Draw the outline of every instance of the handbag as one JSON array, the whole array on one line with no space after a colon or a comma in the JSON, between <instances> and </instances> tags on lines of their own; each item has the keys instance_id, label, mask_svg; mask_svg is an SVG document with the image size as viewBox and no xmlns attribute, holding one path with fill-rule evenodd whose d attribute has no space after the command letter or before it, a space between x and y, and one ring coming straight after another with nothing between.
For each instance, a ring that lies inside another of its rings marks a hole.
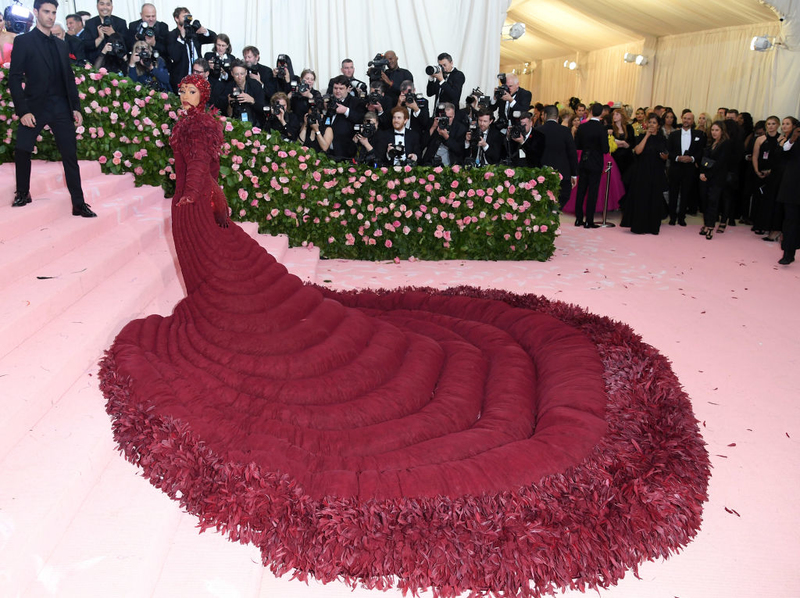
<instances>
[{"instance_id":1,"label":"handbag","mask_svg":"<svg viewBox=\"0 0 800 598\"><path fill-rule=\"evenodd\" d=\"M714 160L708 157L703 157L700 164L703 169L705 169L709 170L713 168L716 163L716 160Z\"/></svg>"}]
</instances>

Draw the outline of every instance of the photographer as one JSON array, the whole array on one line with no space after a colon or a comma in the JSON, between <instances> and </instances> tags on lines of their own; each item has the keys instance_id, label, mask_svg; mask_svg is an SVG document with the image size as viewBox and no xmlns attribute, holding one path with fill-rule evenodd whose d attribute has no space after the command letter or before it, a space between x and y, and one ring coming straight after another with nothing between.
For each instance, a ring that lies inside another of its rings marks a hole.
<instances>
[{"instance_id":1,"label":"photographer","mask_svg":"<svg viewBox=\"0 0 800 598\"><path fill-rule=\"evenodd\" d=\"M495 89L494 96L495 100L492 105L492 110L497 111L498 113L496 125L504 135L506 134L511 112L516 111L523 113L529 110L532 98L532 93L519 87L519 81L517 75L501 73L497 76L501 84Z\"/></svg>"},{"instance_id":2,"label":"photographer","mask_svg":"<svg viewBox=\"0 0 800 598\"><path fill-rule=\"evenodd\" d=\"M222 94L224 85L218 81L211 80L209 76L210 72L210 67L207 60L199 58L194 61L192 68L192 74L199 75L208 80L211 86L211 92L208 100L206 106L210 108L218 105Z\"/></svg>"},{"instance_id":3,"label":"photographer","mask_svg":"<svg viewBox=\"0 0 800 598\"><path fill-rule=\"evenodd\" d=\"M405 127L414 130L419 136L421 149L426 147L429 140L430 116L427 99L419 96L416 92L413 82L408 80L401 83L401 94L399 97L397 105L402 107L406 110L408 118Z\"/></svg>"},{"instance_id":4,"label":"photographer","mask_svg":"<svg viewBox=\"0 0 800 598\"><path fill-rule=\"evenodd\" d=\"M426 148L422 164L429 165L438 165L449 166L462 163L464 156L464 146L466 137L467 127L455 119L455 105L448 103L437 105L436 113L429 131L430 139Z\"/></svg>"},{"instance_id":5,"label":"photographer","mask_svg":"<svg viewBox=\"0 0 800 598\"><path fill-rule=\"evenodd\" d=\"M289 99L287 95L281 92L278 92L271 97L269 106L265 106L264 111L266 116L265 121L265 130L278 134L283 140L296 141L298 137L301 127L301 122L296 113L290 110L289 105Z\"/></svg>"},{"instance_id":6,"label":"photographer","mask_svg":"<svg viewBox=\"0 0 800 598\"><path fill-rule=\"evenodd\" d=\"M207 44L213 44L216 39L216 34L205 27L198 21L193 19L191 12L186 7L178 7L173 12L173 18L176 24L176 28L170 32L168 37L167 52L170 63L170 82L173 89L177 89L182 78L191 72L192 65L196 59L202 57L201 46Z\"/></svg>"},{"instance_id":7,"label":"photographer","mask_svg":"<svg viewBox=\"0 0 800 598\"><path fill-rule=\"evenodd\" d=\"M162 60L166 61L169 30L168 25L157 20L157 15L155 5L148 3L142 5L140 14L141 20L131 22L128 26L126 44L132 49L136 41L141 40L146 41L150 47L150 52L157 51Z\"/></svg>"},{"instance_id":8,"label":"photographer","mask_svg":"<svg viewBox=\"0 0 800 598\"><path fill-rule=\"evenodd\" d=\"M121 36L113 34L102 47L93 64L94 69L105 68L107 71L119 74L124 76L128 71L127 62L128 54Z\"/></svg>"},{"instance_id":9,"label":"photographer","mask_svg":"<svg viewBox=\"0 0 800 598\"><path fill-rule=\"evenodd\" d=\"M236 59L231 52L231 44L229 36L223 33L218 33L215 42L215 51L206 53L203 58L208 61L210 69L210 80L214 80L224 82L230 79L230 70L233 63Z\"/></svg>"},{"instance_id":10,"label":"photographer","mask_svg":"<svg viewBox=\"0 0 800 598\"><path fill-rule=\"evenodd\" d=\"M520 113L515 110L511 115L508 128L505 159L503 162L514 166L541 167L546 141L545 134L532 128L532 114L528 112Z\"/></svg>"},{"instance_id":11,"label":"photographer","mask_svg":"<svg viewBox=\"0 0 800 598\"><path fill-rule=\"evenodd\" d=\"M276 61L276 67L272 70L273 76L277 91L281 91L285 93L291 98L293 93L292 86L293 82L298 83L299 79L294 73L291 59L289 55L283 54L278 54Z\"/></svg>"},{"instance_id":12,"label":"photographer","mask_svg":"<svg viewBox=\"0 0 800 598\"><path fill-rule=\"evenodd\" d=\"M359 97L367 92L367 84L364 82L354 78L354 74L355 70L353 61L347 57L341 63L340 73L349 79L351 87L349 94L355 97ZM326 93L328 95L332 95L332 87L335 77L329 81Z\"/></svg>"},{"instance_id":13,"label":"photographer","mask_svg":"<svg viewBox=\"0 0 800 598\"><path fill-rule=\"evenodd\" d=\"M392 131L381 131L377 134L375 142L375 155L378 161L384 165L391 166L416 165L421 150L419 134L405 126L408 120L408 112L404 107L396 106L391 110L392 122Z\"/></svg>"},{"instance_id":14,"label":"photographer","mask_svg":"<svg viewBox=\"0 0 800 598\"><path fill-rule=\"evenodd\" d=\"M271 97L279 90L272 69L264 65L260 64L260 53L257 47L251 45L243 47L242 54L242 59L248 70L248 77L261 84L264 90L265 97Z\"/></svg>"},{"instance_id":15,"label":"photographer","mask_svg":"<svg viewBox=\"0 0 800 598\"><path fill-rule=\"evenodd\" d=\"M349 95L350 82L345 76L341 75L334 80L333 87L333 95L329 101L324 121L324 125L331 128L332 132L331 142L327 150L329 156L336 160L348 160L355 157L357 148L353 140L354 134L354 124L362 122L364 111L357 99Z\"/></svg>"},{"instance_id":16,"label":"photographer","mask_svg":"<svg viewBox=\"0 0 800 598\"><path fill-rule=\"evenodd\" d=\"M357 154L355 159L358 164L365 164L376 168L380 162L376 157L375 150L372 144L378 132L378 116L373 112L367 112L361 125L355 125L356 133L353 140L357 145L358 149Z\"/></svg>"},{"instance_id":17,"label":"photographer","mask_svg":"<svg viewBox=\"0 0 800 598\"><path fill-rule=\"evenodd\" d=\"M264 113L265 100L262 86L256 81L249 78L247 69L242 61L236 60L231 67L232 80L224 84L223 91L218 102L218 106L222 112L232 118L246 122L251 122L254 126L263 127L265 118Z\"/></svg>"},{"instance_id":18,"label":"photographer","mask_svg":"<svg viewBox=\"0 0 800 598\"><path fill-rule=\"evenodd\" d=\"M385 67L380 70L379 77L382 82L386 85L385 93L390 99L390 105L395 105L400 93L400 87L403 81L410 80L413 82L413 75L406 69L400 68L398 64L398 58L395 52L390 50L384 53L383 57L387 63ZM370 76L371 81L373 76Z\"/></svg>"},{"instance_id":19,"label":"photographer","mask_svg":"<svg viewBox=\"0 0 800 598\"><path fill-rule=\"evenodd\" d=\"M429 77L426 90L426 96L434 96L433 105L448 102L457 107L459 106L463 86L465 82L465 76L453 66L452 57L446 53L440 53L437 59L438 67L430 66L426 67L426 73Z\"/></svg>"},{"instance_id":20,"label":"photographer","mask_svg":"<svg viewBox=\"0 0 800 598\"><path fill-rule=\"evenodd\" d=\"M381 80L370 81L370 89L369 93L363 100L366 111L374 112L378 118L379 129L384 130L389 130L392 128L390 111L393 106L389 103L390 99L384 94L385 86Z\"/></svg>"},{"instance_id":21,"label":"photographer","mask_svg":"<svg viewBox=\"0 0 800 598\"><path fill-rule=\"evenodd\" d=\"M297 85L292 84L292 95L290 105L293 112L298 115L306 114L309 110L310 102L322 104L322 94L314 88L316 80L316 75L314 71L310 69L305 69L301 72L300 81Z\"/></svg>"},{"instance_id":22,"label":"photographer","mask_svg":"<svg viewBox=\"0 0 800 598\"><path fill-rule=\"evenodd\" d=\"M481 112L489 111L492 112L492 97L483 94L481 88L474 88L465 101L466 105L464 109L458 110L455 118L467 126L471 123L476 122Z\"/></svg>"},{"instance_id":23,"label":"photographer","mask_svg":"<svg viewBox=\"0 0 800 598\"><path fill-rule=\"evenodd\" d=\"M326 153L330 147L333 139L333 129L325 124L324 110L327 108L323 106L320 111L314 110L309 112L303 116L303 123L298 138L302 145L319 153Z\"/></svg>"},{"instance_id":24,"label":"photographer","mask_svg":"<svg viewBox=\"0 0 800 598\"><path fill-rule=\"evenodd\" d=\"M93 17L86 21L85 30L81 36L84 41L84 52L88 61L95 63L108 42L113 42L116 38L121 42L122 48L127 56L128 47L123 36L127 33L127 24L125 20L112 15L113 7L113 0L97 0L97 6L98 16Z\"/></svg>"},{"instance_id":25,"label":"photographer","mask_svg":"<svg viewBox=\"0 0 800 598\"><path fill-rule=\"evenodd\" d=\"M154 56L149 44L143 40L135 41L128 63L128 70L127 74L129 78L136 82L146 85L150 88L159 91L172 91L169 81L169 75L167 71L163 60L159 56Z\"/></svg>"},{"instance_id":26,"label":"photographer","mask_svg":"<svg viewBox=\"0 0 800 598\"><path fill-rule=\"evenodd\" d=\"M478 113L475 123L466 134L465 148L468 156L466 163L481 167L491 164L498 164L503 150L504 141L502 135L496 128L491 126L494 120L493 113L488 110L483 110Z\"/></svg>"}]
</instances>

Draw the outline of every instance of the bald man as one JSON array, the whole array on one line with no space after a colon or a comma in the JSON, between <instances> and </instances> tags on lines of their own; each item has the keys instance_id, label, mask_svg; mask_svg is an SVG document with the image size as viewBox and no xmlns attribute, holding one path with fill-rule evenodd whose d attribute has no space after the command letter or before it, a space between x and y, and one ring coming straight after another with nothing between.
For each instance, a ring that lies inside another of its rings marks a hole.
<instances>
[{"instance_id":1,"label":"bald man","mask_svg":"<svg viewBox=\"0 0 800 598\"><path fill-rule=\"evenodd\" d=\"M151 48L158 52L163 60L168 60L167 51L167 44L169 32L169 28L167 24L157 20L157 16L156 7L150 3L146 3L141 6L140 19L132 21L128 27L126 41L131 49L135 42L140 39L146 41ZM152 30L153 35L147 35Z\"/></svg>"},{"instance_id":2,"label":"bald man","mask_svg":"<svg viewBox=\"0 0 800 598\"><path fill-rule=\"evenodd\" d=\"M512 112L517 111L524 113L528 111L530 107L532 99L532 93L520 87L518 76L512 73L506 76L506 85L509 90L503 90L502 95L497 95L502 91L500 87L495 90L495 101L492 105L492 109L498 112L497 125L504 134L509 119Z\"/></svg>"},{"instance_id":3,"label":"bald man","mask_svg":"<svg viewBox=\"0 0 800 598\"><path fill-rule=\"evenodd\" d=\"M381 73L381 79L386 86L386 95L390 100L389 104L393 106L397 104L400 95L402 82L408 80L413 81L413 76L408 70L399 67L399 60L397 55L394 51L391 50L384 52L384 56L388 62L388 68Z\"/></svg>"}]
</instances>

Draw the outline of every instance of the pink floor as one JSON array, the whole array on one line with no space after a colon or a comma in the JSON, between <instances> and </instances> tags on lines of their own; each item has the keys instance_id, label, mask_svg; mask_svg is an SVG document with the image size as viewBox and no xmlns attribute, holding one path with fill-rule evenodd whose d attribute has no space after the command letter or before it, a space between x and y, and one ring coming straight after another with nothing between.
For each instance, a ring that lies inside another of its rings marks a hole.
<instances>
[{"instance_id":1,"label":"pink floor","mask_svg":"<svg viewBox=\"0 0 800 598\"><path fill-rule=\"evenodd\" d=\"M82 163L84 186L98 220L71 218L59 165L35 163L32 205L12 210L13 166L0 166L0 262L0 504L0 596L148 596L295 597L382 596L377 592L275 578L260 565L257 549L228 542L216 533L197 534L194 519L154 488L116 453L96 378L96 362L124 322L151 312L168 313L181 294L170 243L167 203L158 190L134 187L129 177L102 176L96 164ZM700 220L692 218L687 228L663 226L660 236L637 236L619 228L587 230L566 224L550 262L431 262L373 263L317 259L314 251L287 248L285 238L259 236L260 241L302 278L341 289L470 285L545 295L626 322L666 355L691 398L714 466L703 526L695 540L681 553L665 561L647 563L600 596L616 598L800 597L800 450L800 406L797 389L800 384L800 263L778 267L779 247L764 242L740 225L709 241L698 235Z\"/></svg>"}]
</instances>

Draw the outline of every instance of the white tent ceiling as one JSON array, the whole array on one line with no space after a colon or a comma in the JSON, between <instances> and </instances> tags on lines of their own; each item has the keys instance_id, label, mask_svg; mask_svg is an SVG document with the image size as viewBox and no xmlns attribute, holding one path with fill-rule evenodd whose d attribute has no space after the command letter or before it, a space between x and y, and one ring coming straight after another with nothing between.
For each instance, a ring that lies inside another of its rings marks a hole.
<instances>
[{"instance_id":1,"label":"white tent ceiling","mask_svg":"<svg viewBox=\"0 0 800 598\"><path fill-rule=\"evenodd\" d=\"M517 41L504 41L501 45L501 66L512 65L564 56L577 52L587 52L621 44L646 37L656 37L772 21L776 21L778 16L772 9L756 0L592 0L513 0L508 11L506 23L524 22L528 31Z\"/></svg>"}]
</instances>

